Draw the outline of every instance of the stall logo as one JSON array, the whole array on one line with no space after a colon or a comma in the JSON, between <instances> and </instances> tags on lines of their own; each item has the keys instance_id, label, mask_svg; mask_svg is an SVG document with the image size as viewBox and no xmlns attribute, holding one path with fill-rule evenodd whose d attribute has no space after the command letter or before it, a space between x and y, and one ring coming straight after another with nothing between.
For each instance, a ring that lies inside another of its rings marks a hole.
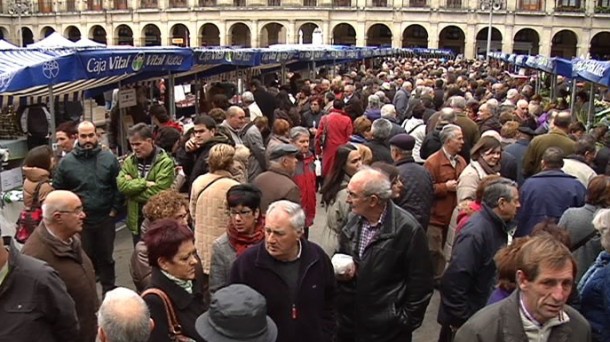
<instances>
[{"instance_id":1,"label":"stall logo","mask_svg":"<svg viewBox=\"0 0 610 342\"><path fill-rule=\"evenodd\" d=\"M6 89L9 85L13 77L13 73L9 72L7 72L0 75L0 89Z\"/></svg>"},{"instance_id":2,"label":"stall logo","mask_svg":"<svg viewBox=\"0 0 610 342\"><path fill-rule=\"evenodd\" d=\"M53 60L52 61L48 61L43 64L42 67L42 71L44 76L49 79L52 79L58 76L59 72L59 65L57 61Z\"/></svg>"},{"instance_id":3,"label":"stall logo","mask_svg":"<svg viewBox=\"0 0 610 342\"><path fill-rule=\"evenodd\" d=\"M143 68L145 63L145 58L144 53L138 53L132 62L131 66L133 70L137 72Z\"/></svg>"},{"instance_id":4,"label":"stall logo","mask_svg":"<svg viewBox=\"0 0 610 342\"><path fill-rule=\"evenodd\" d=\"M597 77L603 77L605 71L607 67L604 63L601 63L597 61L587 60L580 60L574 65L574 69L579 72L583 71L591 74Z\"/></svg>"}]
</instances>

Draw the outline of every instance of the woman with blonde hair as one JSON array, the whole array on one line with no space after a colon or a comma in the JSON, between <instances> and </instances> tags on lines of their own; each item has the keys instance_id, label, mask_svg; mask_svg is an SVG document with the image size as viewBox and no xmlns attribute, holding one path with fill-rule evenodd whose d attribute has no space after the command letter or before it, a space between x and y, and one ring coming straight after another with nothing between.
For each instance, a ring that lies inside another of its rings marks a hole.
<instances>
[{"instance_id":1,"label":"woman with blonde hair","mask_svg":"<svg viewBox=\"0 0 610 342\"><path fill-rule=\"evenodd\" d=\"M226 193L233 186L240 183L233 179L231 172L235 155L235 148L227 144L217 144L211 148L208 159L208 163L210 172L200 176L193 182L190 200L190 210L191 216L194 222L195 244L198 254L201 258L205 275L209 275L210 271L211 252L213 241L225 232L229 219L226 209Z\"/></svg>"},{"instance_id":2,"label":"woman with blonde hair","mask_svg":"<svg viewBox=\"0 0 610 342\"><path fill-rule=\"evenodd\" d=\"M373 162L373 155L371 150L369 147L362 144L354 144L354 145L360 154L361 156L361 161L363 165L370 166Z\"/></svg>"}]
</instances>

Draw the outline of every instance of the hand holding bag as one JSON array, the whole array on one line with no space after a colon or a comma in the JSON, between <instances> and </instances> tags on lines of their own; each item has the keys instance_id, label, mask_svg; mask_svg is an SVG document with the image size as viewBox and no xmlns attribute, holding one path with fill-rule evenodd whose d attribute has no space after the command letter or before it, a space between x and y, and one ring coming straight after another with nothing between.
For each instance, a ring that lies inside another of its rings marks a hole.
<instances>
[{"instance_id":1,"label":"hand holding bag","mask_svg":"<svg viewBox=\"0 0 610 342\"><path fill-rule=\"evenodd\" d=\"M171 302L165 292L159 289L155 288L151 288L144 291L141 295L142 298L149 294L159 296L162 300L165 308L167 319L169 331L168 341L173 342L194 342L194 340L182 334L182 330L181 326L178 321L174 310Z\"/></svg>"}]
</instances>

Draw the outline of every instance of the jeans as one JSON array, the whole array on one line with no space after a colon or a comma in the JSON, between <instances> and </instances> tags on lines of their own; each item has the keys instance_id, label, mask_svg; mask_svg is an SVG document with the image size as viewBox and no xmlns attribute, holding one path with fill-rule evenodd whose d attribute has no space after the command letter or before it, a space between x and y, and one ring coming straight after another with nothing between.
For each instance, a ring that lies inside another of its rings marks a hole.
<instances>
[{"instance_id":1,"label":"jeans","mask_svg":"<svg viewBox=\"0 0 610 342\"><path fill-rule=\"evenodd\" d=\"M81 235L83 248L85 252L91 260L94 266L96 275L98 276L102 287L103 294L115 288L115 263L113 258L114 242L116 233L115 229L114 218L108 216L98 223L85 225Z\"/></svg>"}]
</instances>

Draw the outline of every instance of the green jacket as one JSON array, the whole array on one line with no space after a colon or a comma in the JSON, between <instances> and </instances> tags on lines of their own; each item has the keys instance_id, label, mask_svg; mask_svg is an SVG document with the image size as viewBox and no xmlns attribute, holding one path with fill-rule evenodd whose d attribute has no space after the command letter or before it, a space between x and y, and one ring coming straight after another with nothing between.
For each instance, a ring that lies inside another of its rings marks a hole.
<instances>
[{"instance_id":1,"label":"green jacket","mask_svg":"<svg viewBox=\"0 0 610 342\"><path fill-rule=\"evenodd\" d=\"M85 222L89 224L96 224L107 218L112 208L119 212L122 201L122 197L117 188L116 178L119 173L120 167L118 160L111 152L102 150L99 146L90 150L83 149L77 144L72 152L63 157L56 170L53 179L53 187L58 190L68 190L77 194L82 200L84 211L87 216Z\"/></svg>"},{"instance_id":2,"label":"green jacket","mask_svg":"<svg viewBox=\"0 0 610 342\"><path fill-rule=\"evenodd\" d=\"M131 155L125 159L117 179L118 190L125 195L127 199L127 226L134 235L138 235L140 230L139 223L141 215L141 207L153 196L164 190L169 189L174 181L175 173L174 163L171 157L164 150L157 148L155 152L156 154L152 162L151 168L145 179L141 177L138 171L138 162L135 155ZM155 185L151 187L146 186L147 181L155 182ZM128 180L126 176L130 176L132 180Z\"/></svg>"}]
</instances>

